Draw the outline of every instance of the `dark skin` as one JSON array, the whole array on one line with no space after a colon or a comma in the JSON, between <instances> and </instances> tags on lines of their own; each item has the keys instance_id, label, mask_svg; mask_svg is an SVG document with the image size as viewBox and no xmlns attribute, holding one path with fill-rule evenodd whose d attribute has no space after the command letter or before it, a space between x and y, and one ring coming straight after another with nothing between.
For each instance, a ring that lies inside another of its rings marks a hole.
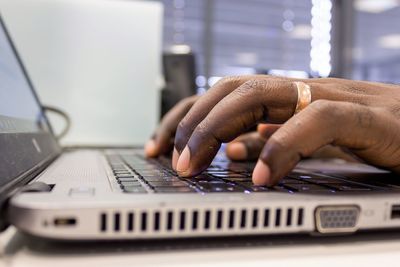
<instances>
[{"instance_id":1,"label":"dark skin","mask_svg":"<svg viewBox=\"0 0 400 267\"><path fill-rule=\"evenodd\" d=\"M220 81L201 97L193 97L182 101L165 116L157 130L152 141L146 146L146 154L151 157L166 153L174 147L173 160L173 168L183 177L196 175L207 168L216 154L221 144L231 142L227 148L227 155L234 160L254 159L258 157L258 161L253 173L253 182L258 185L273 185L292 170L302 158L311 156L324 149L351 160L357 158L367 163L400 173L400 86L388 84L330 78L301 80L261 75L226 77ZM298 114L294 115L297 99L297 89L293 81L302 81L311 87L312 103ZM258 124L258 131L249 134L245 134L248 129Z\"/></svg>"}]
</instances>

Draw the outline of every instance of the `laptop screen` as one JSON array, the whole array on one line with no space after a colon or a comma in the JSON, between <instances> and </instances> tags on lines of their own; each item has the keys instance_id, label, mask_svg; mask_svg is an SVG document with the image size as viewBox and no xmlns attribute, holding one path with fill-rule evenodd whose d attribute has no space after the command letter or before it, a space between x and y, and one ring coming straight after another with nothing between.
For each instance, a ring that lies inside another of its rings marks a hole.
<instances>
[{"instance_id":1,"label":"laptop screen","mask_svg":"<svg viewBox=\"0 0 400 267\"><path fill-rule=\"evenodd\" d=\"M48 122L41 109L30 82L11 42L0 17L0 188L3 187L34 168L59 152L59 149L51 133Z\"/></svg>"}]
</instances>

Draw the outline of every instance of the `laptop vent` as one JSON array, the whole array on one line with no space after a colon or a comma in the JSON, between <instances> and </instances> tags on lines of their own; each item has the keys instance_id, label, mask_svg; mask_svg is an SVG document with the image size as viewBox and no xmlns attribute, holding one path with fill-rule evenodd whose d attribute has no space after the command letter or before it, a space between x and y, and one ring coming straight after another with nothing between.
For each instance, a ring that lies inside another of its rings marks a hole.
<instances>
[{"instance_id":1,"label":"laptop vent","mask_svg":"<svg viewBox=\"0 0 400 267\"><path fill-rule=\"evenodd\" d=\"M247 231L280 228L289 228L302 227L304 220L304 209L301 207L291 207L287 208L250 208L228 209L203 209L181 210L170 210L162 211L158 210L150 211L140 211L131 210L122 212L104 212L100 214L99 231L103 233L133 233L137 234L156 233L170 233L199 232L209 232L246 230Z\"/></svg>"}]
</instances>

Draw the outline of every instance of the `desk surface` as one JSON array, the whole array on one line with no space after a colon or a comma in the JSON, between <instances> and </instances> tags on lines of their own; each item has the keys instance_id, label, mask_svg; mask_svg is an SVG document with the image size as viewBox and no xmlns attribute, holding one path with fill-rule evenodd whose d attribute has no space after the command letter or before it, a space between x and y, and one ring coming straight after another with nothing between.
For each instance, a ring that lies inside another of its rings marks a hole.
<instances>
[{"instance_id":1,"label":"desk surface","mask_svg":"<svg viewBox=\"0 0 400 267\"><path fill-rule=\"evenodd\" d=\"M11 228L0 236L0 252L1 257L0 266L52 266L63 267L94 266L98 267L109 266L186 266L216 266L220 267L251 266L308 266L364 266L400 266L400 233L371 233L340 237L281 236L222 239L206 239L169 241L94 243L53 243L26 237Z\"/></svg>"}]
</instances>

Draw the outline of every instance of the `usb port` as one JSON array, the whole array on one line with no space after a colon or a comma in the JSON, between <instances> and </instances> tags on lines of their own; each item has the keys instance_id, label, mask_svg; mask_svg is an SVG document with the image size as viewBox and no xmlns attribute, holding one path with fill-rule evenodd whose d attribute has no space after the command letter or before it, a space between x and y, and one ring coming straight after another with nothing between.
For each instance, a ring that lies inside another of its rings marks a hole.
<instances>
[{"instance_id":1,"label":"usb port","mask_svg":"<svg viewBox=\"0 0 400 267\"><path fill-rule=\"evenodd\" d=\"M72 226L76 224L76 219L74 218L58 218L54 219L54 225L57 226Z\"/></svg>"},{"instance_id":2,"label":"usb port","mask_svg":"<svg viewBox=\"0 0 400 267\"><path fill-rule=\"evenodd\" d=\"M391 212L391 219L400 219L400 205L392 205Z\"/></svg>"}]
</instances>

